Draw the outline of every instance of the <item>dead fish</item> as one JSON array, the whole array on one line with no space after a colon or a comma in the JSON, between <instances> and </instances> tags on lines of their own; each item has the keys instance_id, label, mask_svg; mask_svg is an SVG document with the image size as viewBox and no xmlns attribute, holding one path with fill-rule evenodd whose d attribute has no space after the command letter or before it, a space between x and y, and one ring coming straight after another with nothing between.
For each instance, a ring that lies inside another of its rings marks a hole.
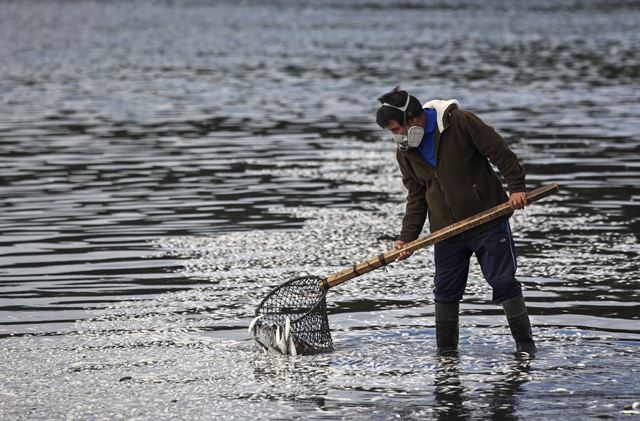
<instances>
[{"instance_id":1,"label":"dead fish","mask_svg":"<svg viewBox=\"0 0 640 421\"><path fill-rule=\"evenodd\" d=\"M252 320L249 325L248 330L248 331L250 335L254 335L255 330L256 328L256 324L259 319L263 317L263 315L259 315L253 319Z\"/></svg>"},{"instance_id":2,"label":"dead fish","mask_svg":"<svg viewBox=\"0 0 640 421\"><path fill-rule=\"evenodd\" d=\"M280 350L271 346L269 346L267 352L270 354L277 355L281 355L281 354Z\"/></svg>"},{"instance_id":3,"label":"dead fish","mask_svg":"<svg viewBox=\"0 0 640 421\"><path fill-rule=\"evenodd\" d=\"M287 355L288 350L287 349L287 343L284 339L284 330L283 328L282 330L280 326L276 326L276 333L275 337L276 341L276 344L283 355Z\"/></svg>"},{"instance_id":4,"label":"dead fish","mask_svg":"<svg viewBox=\"0 0 640 421\"><path fill-rule=\"evenodd\" d=\"M297 352L294 341L294 338L291 336L288 341L288 348L289 354L293 356L297 356Z\"/></svg>"},{"instance_id":5,"label":"dead fish","mask_svg":"<svg viewBox=\"0 0 640 421\"><path fill-rule=\"evenodd\" d=\"M286 342L289 340L291 331L291 321L289 317L286 317L284 327L284 341Z\"/></svg>"}]
</instances>

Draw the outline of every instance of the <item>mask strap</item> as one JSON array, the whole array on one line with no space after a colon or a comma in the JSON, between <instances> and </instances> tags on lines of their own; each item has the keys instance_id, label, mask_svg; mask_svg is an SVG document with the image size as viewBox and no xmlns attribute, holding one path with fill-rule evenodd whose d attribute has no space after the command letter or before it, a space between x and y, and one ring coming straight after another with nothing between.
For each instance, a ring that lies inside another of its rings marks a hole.
<instances>
[{"instance_id":1,"label":"mask strap","mask_svg":"<svg viewBox=\"0 0 640 421\"><path fill-rule=\"evenodd\" d=\"M407 94L407 98L405 103L403 107L399 107L388 103L383 103L382 106L386 106L397 109L403 112L403 127L407 127L406 111L408 107L410 101L410 97L409 93L405 91Z\"/></svg>"},{"instance_id":2,"label":"mask strap","mask_svg":"<svg viewBox=\"0 0 640 421\"><path fill-rule=\"evenodd\" d=\"M394 105L387 103L383 103L382 106L389 106L389 107L397 109L403 112L405 112L408 107L410 99L410 96L407 91L407 99L403 107L394 106Z\"/></svg>"}]
</instances>

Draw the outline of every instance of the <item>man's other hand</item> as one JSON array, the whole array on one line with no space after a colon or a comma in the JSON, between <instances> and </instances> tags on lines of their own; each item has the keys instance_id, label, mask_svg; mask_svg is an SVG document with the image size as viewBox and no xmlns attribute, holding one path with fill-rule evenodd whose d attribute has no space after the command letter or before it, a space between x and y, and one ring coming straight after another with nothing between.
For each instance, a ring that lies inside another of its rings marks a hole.
<instances>
[{"instance_id":1,"label":"man's other hand","mask_svg":"<svg viewBox=\"0 0 640 421\"><path fill-rule=\"evenodd\" d=\"M509 204L511 208L515 210L518 209L522 209L526 207L527 203L527 198L526 193L522 192L515 192L517 193L512 193L509 198Z\"/></svg>"}]
</instances>

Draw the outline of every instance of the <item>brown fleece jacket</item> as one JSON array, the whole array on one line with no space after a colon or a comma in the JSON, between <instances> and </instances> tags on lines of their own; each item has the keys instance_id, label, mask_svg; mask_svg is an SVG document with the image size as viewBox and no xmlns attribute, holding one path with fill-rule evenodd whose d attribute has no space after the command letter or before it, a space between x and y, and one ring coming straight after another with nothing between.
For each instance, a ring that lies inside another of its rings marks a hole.
<instances>
[{"instance_id":1,"label":"brown fleece jacket","mask_svg":"<svg viewBox=\"0 0 640 421\"><path fill-rule=\"evenodd\" d=\"M428 164L415 149L405 150L398 149L396 155L402 175L403 183L408 190L406 208L402 224L402 230L399 239L408 242L419 237L428 214L430 231L435 231L506 201L508 197L498 177L489 163L494 163L505 178L510 192L526 192L525 171L502 137L493 129L472 113L459 109L455 103L443 110L438 110L439 123L435 130L435 145L436 169ZM478 232L497 224L510 216L487 223L469 232Z\"/></svg>"}]
</instances>

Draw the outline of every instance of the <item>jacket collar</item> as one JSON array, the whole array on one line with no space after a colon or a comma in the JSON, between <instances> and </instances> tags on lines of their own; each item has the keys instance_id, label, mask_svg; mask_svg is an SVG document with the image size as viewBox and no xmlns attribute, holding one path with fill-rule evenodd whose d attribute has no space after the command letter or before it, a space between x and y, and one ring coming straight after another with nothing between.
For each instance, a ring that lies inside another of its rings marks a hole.
<instances>
[{"instance_id":1,"label":"jacket collar","mask_svg":"<svg viewBox=\"0 0 640 421\"><path fill-rule=\"evenodd\" d=\"M450 112L454 109L459 107L459 103L456 99L446 100L436 100L427 101L423 106L423 108L431 108L436 110L437 116L437 120L438 128L441 134L449 125L448 121Z\"/></svg>"}]
</instances>

